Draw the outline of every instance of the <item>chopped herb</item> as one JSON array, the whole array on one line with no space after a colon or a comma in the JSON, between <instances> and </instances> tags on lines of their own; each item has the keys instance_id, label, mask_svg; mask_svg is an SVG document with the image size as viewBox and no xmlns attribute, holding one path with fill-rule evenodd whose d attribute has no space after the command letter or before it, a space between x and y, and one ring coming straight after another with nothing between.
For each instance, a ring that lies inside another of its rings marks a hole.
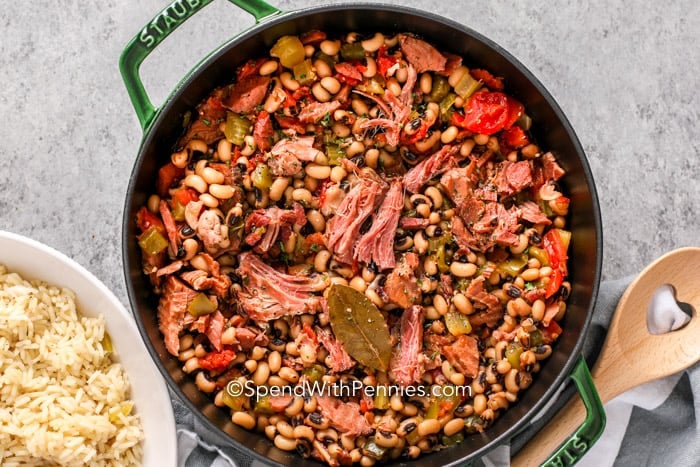
<instances>
[{"instance_id":1,"label":"chopped herb","mask_svg":"<svg viewBox=\"0 0 700 467\"><path fill-rule=\"evenodd\" d=\"M207 119L203 118L201 118L201 120L206 126L210 126L211 125L211 121Z\"/></svg>"},{"instance_id":2,"label":"chopped herb","mask_svg":"<svg viewBox=\"0 0 700 467\"><path fill-rule=\"evenodd\" d=\"M530 282L526 282L525 285L525 289L529 291L536 289L536 287L534 283Z\"/></svg>"},{"instance_id":3,"label":"chopped herb","mask_svg":"<svg viewBox=\"0 0 700 467\"><path fill-rule=\"evenodd\" d=\"M332 125L331 116L330 112L326 112L326 113L320 123L322 126L327 128L331 126Z\"/></svg>"}]
</instances>

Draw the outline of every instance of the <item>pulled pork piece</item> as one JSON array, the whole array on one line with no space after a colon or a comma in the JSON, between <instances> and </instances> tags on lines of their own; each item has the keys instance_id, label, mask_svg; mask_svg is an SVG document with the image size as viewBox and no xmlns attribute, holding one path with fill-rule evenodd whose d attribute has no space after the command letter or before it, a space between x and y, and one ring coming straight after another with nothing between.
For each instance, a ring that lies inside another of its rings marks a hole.
<instances>
[{"instance_id":1,"label":"pulled pork piece","mask_svg":"<svg viewBox=\"0 0 700 467\"><path fill-rule=\"evenodd\" d=\"M287 210L281 209L275 206L265 209L259 209L254 211L246 218L245 229L246 234L245 241L247 245L254 246L255 251L262 253L267 253L279 238L283 241L287 239L291 233L293 225L303 226L307 220L303 208L299 203L295 203L293 210Z\"/></svg>"},{"instance_id":2,"label":"pulled pork piece","mask_svg":"<svg viewBox=\"0 0 700 467\"><path fill-rule=\"evenodd\" d=\"M360 405L354 402L343 402L335 397L324 395L316 396L317 403L322 415L327 418L331 426L332 426L340 432L344 433L353 438L362 435L368 434L373 430L370 424L360 411Z\"/></svg>"},{"instance_id":3,"label":"pulled pork piece","mask_svg":"<svg viewBox=\"0 0 700 467\"><path fill-rule=\"evenodd\" d=\"M442 346L442 352L453 367L458 371L468 377L474 378L478 375L479 367L479 356L480 354L477 341L473 337L466 335L460 335L452 344Z\"/></svg>"},{"instance_id":4,"label":"pulled pork piece","mask_svg":"<svg viewBox=\"0 0 700 467\"><path fill-rule=\"evenodd\" d=\"M208 268L208 272L197 269L181 273L179 277L197 291L211 290L215 293L217 297L224 299L228 297L230 292L231 280L227 275L220 272L220 264L210 255L206 253L200 253L201 257L205 260Z\"/></svg>"},{"instance_id":5,"label":"pulled pork piece","mask_svg":"<svg viewBox=\"0 0 700 467\"><path fill-rule=\"evenodd\" d=\"M400 338L398 346L395 347L390 362L389 378L404 387L419 382L424 372L423 356L422 352L423 342L423 331L424 311L422 307L418 305L414 305L404 311L401 317L400 324Z\"/></svg>"},{"instance_id":6,"label":"pulled pork piece","mask_svg":"<svg viewBox=\"0 0 700 467\"><path fill-rule=\"evenodd\" d=\"M498 166L493 182L496 188L498 195L503 196L511 196L520 192L524 189L531 186L533 181L532 167L530 161L520 161L518 162L504 161Z\"/></svg>"},{"instance_id":7,"label":"pulled pork piece","mask_svg":"<svg viewBox=\"0 0 700 467\"><path fill-rule=\"evenodd\" d=\"M404 183L406 190L412 193L416 193L433 177L455 167L456 163L454 156L457 152L459 148L449 145L445 145L436 152L422 161L407 172L404 176Z\"/></svg>"},{"instance_id":8,"label":"pulled pork piece","mask_svg":"<svg viewBox=\"0 0 700 467\"><path fill-rule=\"evenodd\" d=\"M187 307L197 294L197 292L186 285L179 279L171 275L166 278L157 309L159 325L159 329L164 336L164 342L169 353L175 356L179 356L179 335L186 325L194 320L193 316L187 311Z\"/></svg>"},{"instance_id":9,"label":"pulled pork piece","mask_svg":"<svg viewBox=\"0 0 700 467\"><path fill-rule=\"evenodd\" d=\"M414 67L410 65L408 67L408 77L402 88L401 92L397 99L391 91L384 94L385 103L374 96L361 92L353 91L376 102L381 110L382 116L376 118L363 121L359 127L363 130L379 129L383 130L387 143L392 146L398 146L400 139L401 129L404 128L411 114L411 102L413 89L417 81L417 73Z\"/></svg>"},{"instance_id":10,"label":"pulled pork piece","mask_svg":"<svg viewBox=\"0 0 700 467\"><path fill-rule=\"evenodd\" d=\"M444 72L447 64L447 58L443 55L434 47L428 43L413 36L406 34L399 34L399 44L402 52L409 63L416 69L417 73L421 73L427 71Z\"/></svg>"},{"instance_id":11,"label":"pulled pork piece","mask_svg":"<svg viewBox=\"0 0 700 467\"><path fill-rule=\"evenodd\" d=\"M258 321L267 321L288 315L297 315L307 313L314 313L321 309L322 297L316 296L311 293L324 290L329 284L329 280L327 276L320 275L298 276L282 273L266 264L254 253L247 252L239 255L239 266L235 271L243 279L243 289L238 295L241 306L251 319Z\"/></svg>"},{"instance_id":12,"label":"pulled pork piece","mask_svg":"<svg viewBox=\"0 0 700 467\"><path fill-rule=\"evenodd\" d=\"M538 205L534 202L530 201L527 201L519 205L519 217L524 220L532 223L533 224L542 224L547 225L551 224L551 220L543 213Z\"/></svg>"},{"instance_id":13,"label":"pulled pork piece","mask_svg":"<svg viewBox=\"0 0 700 467\"><path fill-rule=\"evenodd\" d=\"M401 180L396 178L392 183L374 218L370 228L357 243L354 253L354 259L368 264L372 261L381 270L395 267L394 246L394 238L403 205L403 189Z\"/></svg>"},{"instance_id":14,"label":"pulled pork piece","mask_svg":"<svg viewBox=\"0 0 700 467\"><path fill-rule=\"evenodd\" d=\"M414 253L406 253L401 259L396 267L388 274L384 287L384 291L391 302L403 308L408 308L415 304L420 303L422 295L416 278L414 272L420 261L418 255Z\"/></svg>"},{"instance_id":15,"label":"pulled pork piece","mask_svg":"<svg viewBox=\"0 0 700 467\"><path fill-rule=\"evenodd\" d=\"M213 92L210 97L197 107L197 117L188 128L186 134L178 141L178 147L185 147L189 141L197 139L202 140L209 146L224 136L218 124L226 118L226 110L221 101L225 91L223 87Z\"/></svg>"},{"instance_id":16,"label":"pulled pork piece","mask_svg":"<svg viewBox=\"0 0 700 467\"><path fill-rule=\"evenodd\" d=\"M336 110L341 107L341 103L337 99L332 101L323 103L319 102L314 102L304 107L298 115L298 118L301 123L313 123L315 124L319 122L328 114L332 113Z\"/></svg>"},{"instance_id":17,"label":"pulled pork piece","mask_svg":"<svg viewBox=\"0 0 700 467\"><path fill-rule=\"evenodd\" d=\"M291 139L286 138L282 139L275 144L270 151L270 157L268 164L270 170L274 175L281 176L292 176L298 173L302 168L302 161L313 162L321 152L313 147L314 140L314 136L305 136Z\"/></svg>"},{"instance_id":18,"label":"pulled pork piece","mask_svg":"<svg viewBox=\"0 0 700 467\"><path fill-rule=\"evenodd\" d=\"M471 281L465 293L466 296L480 305L487 308L486 310L469 316L471 325L478 326L485 325L490 328L495 328L503 316L503 312L501 303L498 297L486 291L484 287L485 277L479 276Z\"/></svg>"},{"instance_id":19,"label":"pulled pork piece","mask_svg":"<svg viewBox=\"0 0 700 467\"><path fill-rule=\"evenodd\" d=\"M331 332L316 326L315 331L319 341L325 347L329 354L329 365L335 373L340 373L349 369L355 365L355 362L345 349L342 344L335 338Z\"/></svg>"},{"instance_id":20,"label":"pulled pork piece","mask_svg":"<svg viewBox=\"0 0 700 467\"><path fill-rule=\"evenodd\" d=\"M261 104L265 98L270 78L266 76L254 75L250 75L233 84L228 87L229 93L227 97L222 98L222 103L227 109L240 114L246 114L254 111L257 106Z\"/></svg>"},{"instance_id":21,"label":"pulled pork piece","mask_svg":"<svg viewBox=\"0 0 700 467\"><path fill-rule=\"evenodd\" d=\"M327 223L326 229L327 245L338 261L347 264L353 263L353 249L359 236L360 230L364 222L373 212L384 192L384 185L368 177L362 177L359 183L348 192L338 207L335 214Z\"/></svg>"}]
</instances>

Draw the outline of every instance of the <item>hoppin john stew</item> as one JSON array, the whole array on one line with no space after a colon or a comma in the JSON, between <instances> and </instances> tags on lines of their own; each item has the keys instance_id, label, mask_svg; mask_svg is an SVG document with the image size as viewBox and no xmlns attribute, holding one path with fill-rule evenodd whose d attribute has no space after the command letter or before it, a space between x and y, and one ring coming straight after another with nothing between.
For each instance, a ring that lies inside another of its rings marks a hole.
<instances>
[{"instance_id":1,"label":"hoppin john stew","mask_svg":"<svg viewBox=\"0 0 700 467\"><path fill-rule=\"evenodd\" d=\"M468 59L450 54L411 34L363 36L354 32L338 38L319 30L279 38L266 56L252 59L231 73L231 84L216 89L185 118L185 134L163 150L171 160L160 168L152 196L136 215L144 270L160 298L157 313L166 348L222 410L230 411L233 423L265 434L277 447L333 465L390 461L448 447L486 429L529 386L562 330L558 323L566 312L568 232L566 222L569 200L556 185L564 173L553 155L536 145L529 132L531 121L521 103L507 92L508 77L495 76L487 70L467 67Z\"/></svg>"}]
</instances>

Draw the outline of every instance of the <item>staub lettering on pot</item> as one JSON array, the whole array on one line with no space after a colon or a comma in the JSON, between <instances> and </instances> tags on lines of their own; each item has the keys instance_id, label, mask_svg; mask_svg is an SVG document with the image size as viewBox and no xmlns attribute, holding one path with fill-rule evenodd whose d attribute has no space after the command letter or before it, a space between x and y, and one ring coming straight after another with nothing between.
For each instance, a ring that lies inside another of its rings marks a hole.
<instances>
[{"instance_id":1,"label":"staub lettering on pot","mask_svg":"<svg viewBox=\"0 0 700 467\"><path fill-rule=\"evenodd\" d=\"M148 48L153 47L165 36L180 23L185 20L200 8L208 4L213 0L177 0L156 17L143 29L139 35L140 42Z\"/></svg>"}]
</instances>

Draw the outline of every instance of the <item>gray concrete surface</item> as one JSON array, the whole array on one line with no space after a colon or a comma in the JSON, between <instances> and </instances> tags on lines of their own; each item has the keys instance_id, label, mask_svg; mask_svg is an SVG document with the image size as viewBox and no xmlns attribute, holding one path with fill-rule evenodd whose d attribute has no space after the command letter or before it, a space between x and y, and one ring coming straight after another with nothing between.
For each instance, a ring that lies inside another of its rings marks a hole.
<instances>
[{"instance_id":1,"label":"gray concrete surface","mask_svg":"<svg viewBox=\"0 0 700 467\"><path fill-rule=\"evenodd\" d=\"M700 244L700 209L700 126L697 122L700 105L700 5L697 1L651 2L602 1L544 3L533 1L503 2L460 1L436 2L404 1L385 2L425 9L463 23L495 40L522 61L549 89L571 121L587 153L600 196L604 230L604 278L615 278L637 272L647 263L675 247ZM126 43L166 4L165 0L38 1L0 3L0 229L21 233L44 242L68 254L97 275L126 303L120 255L120 234L124 195L142 134L118 71L118 58ZM185 72L210 50L253 23L252 17L222 0L216 1L170 36L142 66L144 82L155 103L161 102ZM269 0L283 10L299 9L311 1Z\"/></svg>"}]
</instances>

